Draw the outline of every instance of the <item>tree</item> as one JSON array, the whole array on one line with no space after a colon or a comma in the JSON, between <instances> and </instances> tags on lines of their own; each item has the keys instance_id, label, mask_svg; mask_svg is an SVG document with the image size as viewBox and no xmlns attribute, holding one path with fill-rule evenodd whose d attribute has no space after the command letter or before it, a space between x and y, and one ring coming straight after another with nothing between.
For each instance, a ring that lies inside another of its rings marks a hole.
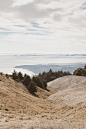
<instances>
[{"instance_id":1,"label":"tree","mask_svg":"<svg viewBox=\"0 0 86 129\"><path fill-rule=\"evenodd\" d=\"M23 80L23 76L21 72L19 72L18 75L18 80L21 81Z\"/></svg>"},{"instance_id":2,"label":"tree","mask_svg":"<svg viewBox=\"0 0 86 129\"><path fill-rule=\"evenodd\" d=\"M57 78L55 76L51 76L50 79L50 81L55 80Z\"/></svg>"},{"instance_id":3,"label":"tree","mask_svg":"<svg viewBox=\"0 0 86 129\"><path fill-rule=\"evenodd\" d=\"M38 76L36 79L36 82L37 86L44 89L44 87L42 79Z\"/></svg>"},{"instance_id":4,"label":"tree","mask_svg":"<svg viewBox=\"0 0 86 129\"><path fill-rule=\"evenodd\" d=\"M14 72L12 74L13 79L16 80L18 79L18 75L16 71L14 69Z\"/></svg>"},{"instance_id":5,"label":"tree","mask_svg":"<svg viewBox=\"0 0 86 129\"><path fill-rule=\"evenodd\" d=\"M31 81L27 88L28 88L29 92L32 93L36 92L37 91L36 86L36 84L32 81Z\"/></svg>"},{"instance_id":6,"label":"tree","mask_svg":"<svg viewBox=\"0 0 86 129\"><path fill-rule=\"evenodd\" d=\"M33 82L37 83L37 77L33 76L32 81L35 81Z\"/></svg>"},{"instance_id":7,"label":"tree","mask_svg":"<svg viewBox=\"0 0 86 129\"><path fill-rule=\"evenodd\" d=\"M24 77L23 81L21 82L27 87L28 86L31 80L30 76L25 74Z\"/></svg>"},{"instance_id":8,"label":"tree","mask_svg":"<svg viewBox=\"0 0 86 129\"><path fill-rule=\"evenodd\" d=\"M44 89L48 88L47 87L47 83L46 80L43 81Z\"/></svg>"}]
</instances>

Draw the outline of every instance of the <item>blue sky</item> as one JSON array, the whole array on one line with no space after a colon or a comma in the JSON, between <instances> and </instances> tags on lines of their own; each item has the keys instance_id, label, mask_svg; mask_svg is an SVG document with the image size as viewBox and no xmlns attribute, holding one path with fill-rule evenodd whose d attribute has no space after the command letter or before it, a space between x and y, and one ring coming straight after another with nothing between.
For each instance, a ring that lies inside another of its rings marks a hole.
<instances>
[{"instance_id":1,"label":"blue sky","mask_svg":"<svg viewBox=\"0 0 86 129\"><path fill-rule=\"evenodd\" d=\"M4 0L0 0L0 53L40 53L61 54L77 54L86 54L86 0Z\"/></svg>"}]
</instances>

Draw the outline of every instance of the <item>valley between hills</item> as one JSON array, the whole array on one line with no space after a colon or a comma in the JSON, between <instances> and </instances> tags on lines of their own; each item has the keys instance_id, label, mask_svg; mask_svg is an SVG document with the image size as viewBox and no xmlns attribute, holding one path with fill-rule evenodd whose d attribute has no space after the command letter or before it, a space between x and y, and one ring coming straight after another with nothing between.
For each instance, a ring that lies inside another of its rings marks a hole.
<instances>
[{"instance_id":1,"label":"valley between hills","mask_svg":"<svg viewBox=\"0 0 86 129\"><path fill-rule=\"evenodd\" d=\"M31 94L21 82L18 82L14 80L10 77L8 78L7 79L5 75L0 75L0 129L86 129L86 77L73 75L64 76L47 83L47 87L49 91L37 87L37 92L34 93L36 94Z\"/></svg>"}]
</instances>

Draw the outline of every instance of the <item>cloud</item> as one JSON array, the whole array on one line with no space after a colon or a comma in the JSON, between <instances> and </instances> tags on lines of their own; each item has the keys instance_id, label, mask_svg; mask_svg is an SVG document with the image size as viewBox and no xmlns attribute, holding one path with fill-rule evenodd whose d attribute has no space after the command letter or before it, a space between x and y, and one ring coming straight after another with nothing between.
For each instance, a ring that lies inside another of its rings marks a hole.
<instances>
[{"instance_id":1,"label":"cloud","mask_svg":"<svg viewBox=\"0 0 86 129\"><path fill-rule=\"evenodd\" d=\"M76 50L75 47L78 47L79 50L76 51L81 51L83 52L81 48L86 47L86 43L85 45L86 39L86 13L86 8L85 10L86 5L86 1L84 0L52 0L23 0L5 0L7 1L0 0L0 38L2 42L6 42L7 41L12 43L15 42L19 43L28 44L35 46L37 45L36 49L37 47L38 49L35 51L39 51L39 47L40 48L45 52L48 48L49 53L53 47L53 52L57 52L61 50L62 52L66 52L66 49L69 53L70 51L67 49L71 48L71 51ZM35 49L31 51L36 50ZM45 48L46 45L46 50Z\"/></svg>"},{"instance_id":2,"label":"cloud","mask_svg":"<svg viewBox=\"0 0 86 129\"><path fill-rule=\"evenodd\" d=\"M13 7L18 6L25 5L29 3L29 2L33 2L35 0L14 0L14 3L12 5Z\"/></svg>"},{"instance_id":3,"label":"cloud","mask_svg":"<svg viewBox=\"0 0 86 129\"><path fill-rule=\"evenodd\" d=\"M13 0L5 0L7 1L0 0L0 12L6 12L4 13L9 12L13 9L12 8Z\"/></svg>"}]
</instances>

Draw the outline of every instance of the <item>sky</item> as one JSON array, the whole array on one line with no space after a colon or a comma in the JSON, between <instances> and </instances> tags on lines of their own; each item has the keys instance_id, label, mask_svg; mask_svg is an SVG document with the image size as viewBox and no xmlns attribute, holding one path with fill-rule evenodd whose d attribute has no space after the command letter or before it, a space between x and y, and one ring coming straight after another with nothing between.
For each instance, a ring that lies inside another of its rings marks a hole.
<instances>
[{"instance_id":1,"label":"sky","mask_svg":"<svg viewBox=\"0 0 86 129\"><path fill-rule=\"evenodd\" d=\"M0 54L3 53L36 53L55 54L86 54L86 0L0 0Z\"/></svg>"}]
</instances>

